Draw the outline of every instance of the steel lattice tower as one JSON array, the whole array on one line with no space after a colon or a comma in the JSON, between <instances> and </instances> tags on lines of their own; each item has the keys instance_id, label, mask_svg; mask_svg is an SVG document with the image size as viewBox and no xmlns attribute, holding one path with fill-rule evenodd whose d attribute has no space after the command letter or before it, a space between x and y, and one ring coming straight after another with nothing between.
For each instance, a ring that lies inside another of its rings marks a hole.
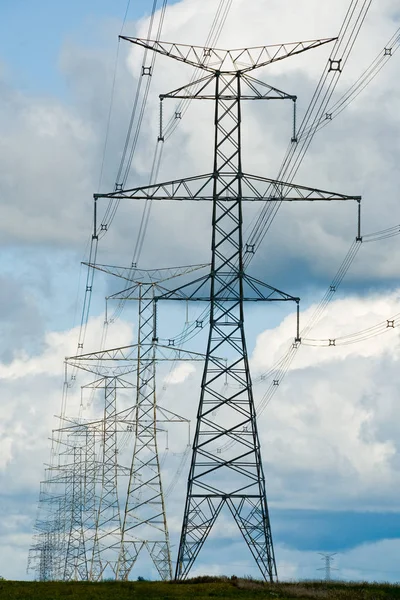
<instances>
[{"instance_id":1,"label":"steel lattice tower","mask_svg":"<svg viewBox=\"0 0 400 600\"><path fill-rule=\"evenodd\" d=\"M139 285L139 305L138 338L137 397L135 411L135 428L134 445L122 529L120 574L122 579L127 579L143 547L146 547L157 570L163 580L172 579L172 572L169 539L157 443L157 415L155 374L156 376L155 320L154 285Z\"/></svg>"},{"instance_id":2,"label":"steel lattice tower","mask_svg":"<svg viewBox=\"0 0 400 600\"><path fill-rule=\"evenodd\" d=\"M73 457L73 462L69 466L69 475L66 481L65 498L65 512L67 529L66 533L63 580L89 580L89 574L88 563L92 550L96 519L96 484L98 468L96 457L96 434L98 438L102 428L100 423L93 424L89 422L85 423L80 419L68 425L58 430L58 433L67 433L71 448L65 453Z\"/></svg>"},{"instance_id":3,"label":"steel lattice tower","mask_svg":"<svg viewBox=\"0 0 400 600\"><path fill-rule=\"evenodd\" d=\"M38 516L35 526L36 533L34 537L35 545L30 549L28 561L28 571L35 570L39 581L48 581L56 579L62 579L64 571L65 555L66 520L66 491L65 487L70 478L70 465L58 465L46 468L46 479L41 482L38 509Z\"/></svg>"},{"instance_id":4,"label":"steel lattice tower","mask_svg":"<svg viewBox=\"0 0 400 600\"><path fill-rule=\"evenodd\" d=\"M147 272L148 283L138 283L134 285L139 303L138 344L105 350L66 358L67 364L99 375L102 379L91 385L104 388L105 398L104 417L101 421L103 446L101 472L101 490L96 515L89 579L93 581L101 579L107 567L111 568L116 579L127 579L141 550L146 547L161 577L166 580L172 576L169 542L157 446L157 427L160 422L181 422L186 420L172 412L157 406L155 391L155 362L204 361L204 354L156 344L156 304L153 291L159 286L153 280L162 272L167 279L204 267L200 266L156 270ZM130 469L118 464L118 426L124 422L129 422L136 435ZM137 376L136 403L124 410L117 410L117 387L134 387L121 378L134 371ZM128 487L123 518L118 490L118 481L121 474L128 477ZM133 269L92 265L96 268L121 277ZM128 289L129 299L133 299L132 291Z\"/></svg>"},{"instance_id":5,"label":"steel lattice tower","mask_svg":"<svg viewBox=\"0 0 400 600\"><path fill-rule=\"evenodd\" d=\"M120 541L120 531L115 525L113 514L115 507L109 494L111 477L104 476L104 470L116 470L118 478L126 475L129 470L116 462L116 456L108 456L108 460L104 463L104 438L108 437L105 447L109 448L116 439L117 434L124 433L132 427L132 422L124 412L122 419L120 414L112 415L111 422L115 421L115 430L105 423L104 417L96 421L84 421L80 419L62 418L68 424L56 431L68 435L68 439L73 440L72 447L66 454L75 453L75 460L68 467L64 500L64 512L66 525L62 580L101 580L106 568L110 567L114 574L118 558ZM113 377L105 376L82 387L100 390L107 395L107 382ZM115 389L134 387L127 381L115 376ZM101 368L84 364L86 370L95 370L98 375ZM96 448L100 442L99 457L96 456ZM98 561L93 565L93 554Z\"/></svg>"},{"instance_id":6,"label":"steel lattice tower","mask_svg":"<svg viewBox=\"0 0 400 600\"><path fill-rule=\"evenodd\" d=\"M331 565L334 559L332 558L338 553L319 553L322 557L322 561L323 559L325 563L324 567L317 569L325 571L325 581L331 581L331 571L333 568Z\"/></svg>"},{"instance_id":7,"label":"steel lattice tower","mask_svg":"<svg viewBox=\"0 0 400 600\"><path fill-rule=\"evenodd\" d=\"M119 375L119 370L107 365L103 366L98 362L96 353L93 362L86 357L93 355L82 355L65 360L69 364L100 376L100 379L87 386L102 390L104 395L103 418L96 422L86 424L70 422L69 426L63 428L59 431L69 432L70 437L83 437L85 445L78 450L82 466L79 470L79 480L76 475L76 492L66 495L65 512L68 516L68 528L64 558L65 564L64 579L75 578L97 581L102 579L107 568L115 573L120 548L121 520L118 492L118 476L123 468L118 461L118 440L119 416L117 412L117 388L130 386ZM95 443L96 435L101 441L100 464L97 464ZM128 373L134 369L130 364L121 371ZM98 481L100 489L96 503L96 485ZM79 497L80 503L76 505Z\"/></svg>"},{"instance_id":8,"label":"steel lattice tower","mask_svg":"<svg viewBox=\"0 0 400 600\"><path fill-rule=\"evenodd\" d=\"M143 270L103 265L91 265L92 267L129 281L131 285L122 292L114 294L108 298L123 300L136 300L138 305L137 365L136 372L136 402L134 408L134 443L121 531L121 549L116 570L117 579L127 580L142 549L146 548L161 578L167 580L172 578L172 570L169 538L157 442L157 429L160 422L185 421L181 417L157 405L156 399L157 325L156 294L166 293L165 282L200 269L206 265L200 265L150 270ZM187 352L171 348L172 354L180 353L180 360L186 356ZM203 360L204 356L191 354L188 359Z\"/></svg>"},{"instance_id":9,"label":"steel lattice tower","mask_svg":"<svg viewBox=\"0 0 400 600\"><path fill-rule=\"evenodd\" d=\"M101 494L97 513L90 571L91 580L100 580L108 564L115 573L115 564L117 560L116 552L119 551L119 545L121 524L120 509L118 497L118 464L117 441L117 408L116 404L117 386L117 378L113 377L104 377L104 401L103 436L102 477ZM116 551L111 551L116 547Z\"/></svg>"},{"instance_id":10,"label":"steel lattice tower","mask_svg":"<svg viewBox=\"0 0 400 600\"><path fill-rule=\"evenodd\" d=\"M214 152L213 171L208 174L142 187L95 195L95 206L98 198L162 200L206 200L212 202L211 272L203 282L197 282L191 298L205 300L196 293L204 283L209 284L210 317L206 359L202 381L199 406L176 571L176 579L186 578L223 507L228 507L265 579L276 581L277 575L268 510L265 485L244 328L244 300L296 300L244 274L243 253L255 250L244 246L242 227L243 220L242 207L244 201L273 201L360 200L360 196L350 196L246 174L242 167L241 124L241 100L296 99L248 75L255 69L331 42L334 38L246 49L224 50L123 37L127 41L204 70L208 73L199 80L159 97L213 100L215 104L214 121ZM223 395L220 390L227 379L229 394ZM228 359L227 363L219 359L221 355Z\"/></svg>"},{"instance_id":11,"label":"steel lattice tower","mask_svg":"<svg viewBox=\"0 0 400 600\"><path fill-rule=\"evenodd\" d=\"M96 452L96 437L98 434L92 425L89 423L84 426L85 438L85 457L83 477L83 526L85 538L85 555L81 554L78 561L77 566L79 572L86 572L89 578L88 560L92 550L91 544L93 544L94 536L89 534L95 532L96 516L96 484L100 470L100 466L97 461Z\"/></svg>"},{"instance_id":12,"label":"steel lattice tower","mask_svg":"<svg viewBox=\"0 0 400 600\"><path fill-rule=\"evenodd\" d=\"M78 440L72 440L75 442L69 450L68 453L72 460L70 467L66 488L66 500L68 507L68 513L69 519L67 535L65 562L63 580L88 580L88 575L85 542L84 517L84 446L80 444Z\"/></svg>"}]
</instances>

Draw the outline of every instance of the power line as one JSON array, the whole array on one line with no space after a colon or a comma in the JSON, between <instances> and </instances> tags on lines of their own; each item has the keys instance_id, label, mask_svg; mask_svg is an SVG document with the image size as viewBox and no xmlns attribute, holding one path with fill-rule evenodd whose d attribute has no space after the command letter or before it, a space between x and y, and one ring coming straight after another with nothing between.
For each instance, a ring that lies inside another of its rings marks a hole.
<instances>
[{"instance_id":1,"label":"power line","mask_svg":"<svg viewBox=\"0 0 400 600\"><path fill-rule=\"evenodd\" d=\"M146 47L166 56L198 66L212 73L210 79L215 85L215 92L210 96L215 102L215 138L213 170L210 174L111 193L105 196L112 199L127 198L185 200L213 200L211 271L208 276L194 282L194 292L188 299L195 300L203 298L200 289L209 282L206 299L211 305L207 351L203 376L185 509L177 564L176 579L186 578L223 506L227 505L259 567L264 578L274 582L277 574L269 521L264 479L244 329L243 305L245 300L297 300L243 273L242 202L254 199L255 182L264 184L272 181L243 173L241 154L241 100L260 98L257 87L251 93L242 94L242 81L246 79L246 72L332 41L331 39L309 41L270 47L223 50L149 41L137 38L126 38L132 43ZM347 196L291 184L284 196L286 201L305 200L360 200L359 196ZM241 385L240 393L228 387L229 392L221 397L220 388L226 382ZM227 457L219 456L226 444L238 446ZM177 299L185 286L163 295L167 299ZM294 98L271 87L277 100ZM211 56L210 64L203 64L203 55ZM202 95L194 90L191 97L202 99ZM173 91L162 96L174 98L177 93ZM269 91L263 92L261 99L269 99ZM219 359L220 353L228 355L226 360ZM249 286L250 292L245 294L245 285ZM273 185L282 186L281 182L273 181ZM226 66L227 57L233 66ZM257 199L266 200L263 193Z\"/></svg>"},{"instance_id":2,"label":"power line","mask_svg":"<svg viewBox=\"0 0 400 600\"><path fill-rule=\"evenodd\" d=\"M377 324L365 329L342 336L333 337L326 339L321 339L303 338L301 343L306 346L327 347L342 346L361 342L373 338L398 327L399 327L400 323L397 322L400 316L400 312Z\"/></svg>"},{"instance_id":3,"label":"power line","mask_svg":"<svg viewBox=\"0 0 400 600\"><path fill-rule=\"evenodd\" d=\"M179 104L164 131L161 131L156 144L153 158L152 167L150 172L149 185L152 185L157 179L161 164L164 145L164 141L170 137L174 132L186 111L192 99L188 98ZM205 43L205 47L211 46L216 44L222 31L229 13L233 0L220 0L220 2L215 15ZM146 200L143 210L140 222L138 235L135 244L131 263L134 267L139 263L148 227L151 212L152 204L151 200ZM121 300L118 305L111 318L111 323L118 319L124 307L124 300ZM196 79L199 69L195 67L190 82L192 83ZM118 200L113 203L114 208L111 221L114 217L119 204ZM156 53L153 53L153 60L155 60ZM179 120L175 117L179 113ZM170 128L172 123L174 123L174 127ZM111 200L109 206L113 205ZM148 38L152 37L148 34Z\"/></svg>"},{"instance_id":4,"label":"power line","mask_svg":"<svg viewBox=\"0 0 400 600\"><path fill-rule=\"evenodd\" d=\"M314 125L326 111L327 106L334 91L360 32L361 27L364 22L372 0L365 0L360 8L358 0L352 0L345 16L338 36L319 82L297 133L297 141L291 143L288 149L278 174L277 179L291 182L299 169L315 133ZM272 223L281 205L281 200L266 204L261 210L255 220L248 237L248 244L257 250L262 242ZM245 267L248 266L255 254L249 252L245 258ZM310 137L302 137L302 132L310 128Z\"/></svg>"},{"instance_id":5,"label":"power line","mask_svg":"<svg viewBox=\"0 0 400 600\"><path fill-rule=\"evenodd\" d=\"M339 33L338 38L310 104L304 117L297 136L297 141L301 140L303 136L308 137L308 133L313 136L318 127L318 121L315 115L313 124L317 123L315 131L312 125L307 129L312 113L316 110L317 102L321 94L329 72L330 61L344 61L340 69L334 73L338 80L345 64L349 58L352 49L359 34L361 27L364 22L370 6L371 2L364 2L351 28L351 23L357 8L358 1L353 0L349 6ZM265 227L264 236L277 212L281 203L277 202L269 202L262 212L268 221L263 222L264 217L259 218L257 225L254 226L253 232L258 231L257 235L261 235L261 227L264 222ZM190 339L199 333L199 329L193 326L189 330L185 327L184 332L180 335L186 336L190 334ZM297 142L295 146L291 145L286 160L298 150ZM397 33L387 42L386 47L392 47L397 38ZM244 258L247 265L254 255L250 253ZM392 230L379 239L398 234ZM199 320L207 317L207 309L199 316ZM285 164L285 160L282 165L279 177L283 176L283 171ZM344 58L338 59L339 53L342 49ZM327 102L332 95L335 88L330 90ZM351 252L348 259L351 263L354 258ZM346 34L350 28L351 32L346 42ZM343 264L343 268L347 271L350 265ZM367 237L365 236L365 241L375 241ZM352 249L357 253L358 247ZM250 245L254 240L250 238ZM182 342L184 338L180 338Z\"/></svg>"},{"instance_id":6,"label":"power line","mask_svg":"<svg viewBox=\"0 0 400 600\"><path fill-rule=\"evenodd\" d=\"M400 28L398 28L393 36L388 40L383 48L372 62L346 92L332 105L328 107L326 112L319 121L315 123L313 128L316 132L325 127L356 99L375 78L392 57L398 50L400 46ZM306 137L311 134L312 130L311 125L308 129L303 131L299 138Z\"/></svg>"}]
</instances>

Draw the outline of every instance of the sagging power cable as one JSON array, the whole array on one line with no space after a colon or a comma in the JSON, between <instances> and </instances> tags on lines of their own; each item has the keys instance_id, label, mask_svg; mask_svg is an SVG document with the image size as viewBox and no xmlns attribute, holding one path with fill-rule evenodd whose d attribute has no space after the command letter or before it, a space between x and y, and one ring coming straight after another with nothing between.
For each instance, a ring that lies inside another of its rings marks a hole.
<instances>
[{"instance_id":1,"label":"sagging power cable","mask_svg":"<svg viewBox=\"0 0 400 600\"><path fill-rule=\"evenodd\" d=\"M361 243L380 241L400 234L400 225L399 225L382 230L364 235L352 243L344 259L330 285L305 326L300 332L301 340L306 339L306 337L321 318L328 305L332 300L356 256L361 246ZM289 349L278 362L278 367L274 370L271 369L257 378L253 380L255 384L268 378L273 379L256 409L259 413L266 408L290 367L302 343L291 343ZM397 320L399 315L396 315L373 327L382 333L393 328L398 326ZM359 337L360 342L363 334L367 334L366 329L354 334L350 334L350 339ZM328 339L328 346L335 344L330 344Z\"/></svg>"},{"instance_id":2,"label":"sagging power cable","mask_svg":"<svg viewBox=\"0 0 400 600\"><path fill-rule=\"evenodd\" d=\"M310 136L313 130L315 132L325 127L356 99L381 71L388 62L400 48L400 28L398 28L395 33L386 43L384 47L370 64L344 94L333 104L328 107L326 112L319 121L314 124L313 128L309 128L305 130L300 134L299 139Z\"/></svg>"},{"instance_id":3,"label":"sagging power cable","mask_svg":"<svg viewBox=\"0 0 400 600\"><path fill-rule=\"evenodd\" d=\"M297 140L290 144L277 176L277 179L292 182L308 150L315 133L315 125L326 111L341 75L353 49L371 4L372 0L364 0L360 8L360 0L352 0L346 14L338 36L318 84L297 133ZM272 223L282 203L282 199L272 202L265 203L252 225L248 240L248 244L257 250L262 242ZM243 260L246 268L256 253L248 253ZM304 130L310 130L310 136L301 138Z\"/></svg>"}]
</instances>

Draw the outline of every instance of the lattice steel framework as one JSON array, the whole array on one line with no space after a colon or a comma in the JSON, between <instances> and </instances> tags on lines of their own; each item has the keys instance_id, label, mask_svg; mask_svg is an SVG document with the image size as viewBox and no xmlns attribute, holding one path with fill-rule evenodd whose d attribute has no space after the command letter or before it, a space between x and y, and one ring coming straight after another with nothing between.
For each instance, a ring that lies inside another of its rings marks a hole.
<instances>
[{"instance_id":1,"label":"lattice steel framework","mask_svg":"<svg viewBox=\"0 0 400 600\"><path fill-rule=\"evenodd\" d=\"M244 248L242 230L242 201L275 201L360 200L360 196L349 196L247 174L243 171L241 151L241 100L296 99L251 77L247 74L255 69L331 42L333 38L254 48L225 50L184 45L124 37L129 42L205 70L210 74L159 98L177 98L212 99L215 103L214 163L212 173L143 187L95 195L95 208L98 198L122 198L162 200L208 200L212 202L212 255L210 276L210 318L206 360L204 369L182 529L176 571L176 579L186 578L223 507L228 506L264 578L273 581L277 576L257 427L244 327L244 289L250 278L244 273L243 254L252 248ZM226 395L221 393L222 384L227 379L231 391ZM256 296L261 287L253 280L251 284ZM227 364L216 355L228 357Z\"/></svg>"},{"instance_id":2,"label":"lattice steel framework","mask_svg":"<svg viewBox=\"0 0 400 600\"><path fill-rule=\"evenodd\" d=\"M85 449L83 444L78 440L74 439L72 447L66 452L73 461L70 465L68 478L66 486L66 502L68 518L68 527L64 571L63 576L63 580L88 580L88 574L85 543L84 516L84 493Z\"/></svg>"},{"instance_id":3,"label":"lattice steel framework","mask_svg":"<svg viewBox=\"0 0 400 600\"><path fill-rule=\"evenodd\" d=\"M30 548L28 562L27 572L35 571L37 580L42 581L49 581L55 578L55 565L57 553L57 528L54 516L48 514L45 521L37 521L35 528L36 532L34 536L34 545Z\"/></svg>"},{"instance_id":4,"label":"lattice steel framework","mask_svg":"<svg viewBox=\"0 0 400 600\"><path fill-rule=\"evenodd\" d=\"M99 435L95 428L89 423L84 426L85 436L85 459L83 477L83 526L85 538L85 555L81 554L77 562L77 567L80 573L86 571L89 579L89 561L93 551L95 533L96 517L96 486L99 474L101 473L101 466L98 462L96 454L96 438L98 439Z\"/></svg>"},{"instance_id":5,"label":"lattice steel framework","mask_svg":"<svg viewBox=\"0 0 400 600\"><path fill-rule=\"evenodd\" d=\"M90 579L95 581L101 579L108 565L115 574L120 545L121 525L120 507L118 496L118 458L117 435L117 377L104 377L104 401L102 470L101 493L97 513L90 571Z\"/></svg>"},{"instance_id":6,"label":"lattice steel framework","mask_svg":"<svg viewBox=\"0 0 400 600\"><path fill-rule=\"evenodd\" d=\"M104 386L105 396L104 417L98 424L102 429L101 490L97 508L89 573L89 580L101 580L108 566L116 579L127 579L142 548L146 547L161 577L165 579L171 578L171 562L156 438L158 424L163 421L188 421L171 412L157 406L155 394L155 362L204 361L204 354L156 344L154 289L157 285L153 282L146 284L136 284L140 310L138 344L99 351L67 358L66 364L98 375L102 378L92 385L99 387ZM118 427L121 422L130 422L135 432L135 445L130 469L118 464ZM135 405L123 410L117 410L117 387L133 387L121 378L130 373L137 373L137 388ZM129 477L125 508L122 519L118 490L118 474L122 472ZM95 267L120 276L124 268L99 266Z\"/></svg>"},{"instance_id":7,"label":"lattice steel framework","mask_svg":"<svg viewBox=\"0 0 400 600\"><path fill-rule=\"evenodd\" d=\"M34 545L30 548L27 571L36 571L36 578L40 581L48 581L56 579L62 579L64 570L66 515L65 510L66 503L65 486L69 477L69 467L57 465L47 468L45 472L46 479L41 482L38 507L38 515L35 525Z\"/></svg>"},{"instance_id":8,"label":"lattice steel framework","mask_svg":"<svg viewBox=\"0 0 400 600\"><path fill-rule=\"evenodd\" d=\"M271 579L277 577L269 519L264 478L251 383L244 329L243 291L242 190L240 87L241 82L240 73L224 74L215 75L215 144L213 182L212 246L209 335L193 449L176 574L177 578L185 578L224 505L228 506L262 572ZM223 455L218 452L220 445L234 440L234 445ZM216 357L217 353L228 357L228 363L224 366ZM224 383L228 383L228 394L220 393Z\"/></svg>"},{"instance_id":9,"label":"lattice steel framework","mask_svg":"<svg viewBox=\"0 0 400 600\"><path fill-rule=\"evenodd\" d=\"M69 449L63 453L74 459L67 465L69 469L65 484L64 511L64 518L66 522L64 564L62 580L89 580L89 557L92 553L96 519L96 491L97 475L99 468L96 457L96 435L98 438L102 428L102 423L84 423L79 418L76 423L71 423L56 431L67 436Z\"/></svg>"},{"instance_id":10,"label":"lattice steel framework","mask_svg":"<svg viewBox=\"0 0 400 600\"><path fill-rule=\"evenodd\" d=\"M63 512L66 525L64 549L62 554L63 568L60 578L67 580L97 580L101 579L108 565L114 574L119 550L120 531L113 524L113 519L107 524L107 517L112 517L113 505L108 493L112 477L104 475L104 440L107 436L106 448L112 447L113 441L117 441L117 434L124 433L132 428L129 411L115 414L111 409L112 419L115 423L115 430L106 423L104 417L94 421L84 421L80 418L62 418L64 426L55 431L68 439L72 449L65 454L75 453L75 460L64 467L68 467L63 502ZM118 477L127 475L130 470L120 464L108 451L108 469L113 462ZM106 398L109 376L87 384L82 387L103 390ZM120 388L132 388L133 384L121 378L115 378L115 391ZM96 551L98 564L92 569L93 555ZM116 398L112 402L116 409Z\"/></svg>"},{"instance_id":11,"label":"lattice steel framework","mask_svg":"<svg viewBox=\"0 0 400 600\"><path fill-rule=\"evenodd\" d=\"M155 339L155 320L154 285L139 285L138 357L137 376L137 391L134 446L122 528L121 562L119 566L122 579L127 579L142 548L146 547L162 580L172 579L172 572L168 531L157 444L157 429Z\"/></svg>"},{"instance_id":12,"label":"lattice steel framework","mask_svg":"<svg viewBox=\"0 0 400 600\"><path fill-rule=\"evenodd\" d=\"M136 399L134 415L134 444L121 533L121 549L116 570L117 579L127 580L142 549L146 548L162 580L172 579L172 570L169 539L157 441L157 430L160 422L185 421L182 417L162 409L162 416L157 416L160 409L156 400L156 368L157 320L155 292L161 293L165 292L164 282L192 272L205 266L201 265L152 270L130 269L104 265L91 265L92 267L127 280L132 284L123 291L115 294L110 298L122 300L138 300L138 335L137 342Z\"/></svg>"},{"instance_id":13,"label":"lattice steel framework","mask_svg":"<svg viewBox=\"0 0 400 600\"><path fill-rule=\"evenodd\" d=\"M65 488L62 511L64 516L64 540L62 552L63 567L59 578L66 580L88 580L97 581L102 579L108 567L114 575L117 562L120 544L121 522L118 495L118 476L124 469L118 462L118 442L117 435L121 425L121 420L117 412L117 388L122 387L133 387L129 383L112 373L112 369L105 367L105 374L101 372L101 364L84 364L85 370L101 374L101 378L85 386L102 390L104 394L104 402L103 417L96 421L84 422L80 419L68 419L63 416L64 426L57 430L58 434L67 435L65 455L73 454L73 461L63 467ZM96 455L96 438L100 443L101 448L99 460ZM81 367L77 359L76 367Z\"/></svg>"}]
</instances>

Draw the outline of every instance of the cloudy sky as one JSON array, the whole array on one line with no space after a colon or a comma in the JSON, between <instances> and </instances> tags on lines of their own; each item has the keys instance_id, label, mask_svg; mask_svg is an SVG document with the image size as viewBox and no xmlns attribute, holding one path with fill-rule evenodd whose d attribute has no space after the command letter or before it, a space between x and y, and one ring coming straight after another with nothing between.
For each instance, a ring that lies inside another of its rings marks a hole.
<instances>
[{"instance_id":1,"label":"cloudy sky","mask_svg":"<svg viewBox=\"0 0 400 600\"><path fill-rule=\"evenodd\" d=\"M117 40L118 34L147 37L152 1L138 0L127 7L127 0L56 3L5 0L0 5L0 170L1 238L0 270L1 392L0 415L0 576L24 579L40 484L50 452L49 438L60 408L64 371L63 358L76 352L86 279L81 261L88 259L94 192L114 190L144 54ZM400 451L397 425L400 415L398 403L400 346L396 328L349 345L299 347L284 379L270 398L268 373L288 353L295 331L293 306L246 307L247 329L277 563L281 579L318 576L322 552L335 552L336 578L400 581L397 556L400 551ZM375 79L338 117L317 133L295 179L297 183L362 196L362 234L367 234L400 224L398 201L400 142L398 57L395 53ZM302 299L301 325L306 325L329 286L356 235L356 205L283 205L249 268L249 273ZM362 245L342 285L306 338L335 339L367 329L400 313L398 237ZM234 0L217 44L221 47L241 47L337 36L350 0L262 0L252 3ZM207 262L210 256L210 206L161 203L152 207L138 266L152 268ZM269 102L243 107L244 171L275 178L292 134L291 103ZM212 106L194 101L164 145L158 176L160 181L212 171ZM189 82L193 70L188 66L157 58L137 146L127 178L128 187L148 183L158 134L159 95ZM395 0L374 0L331 102L341 97L368 67L400 26L400 13ZM258 78L297 97L299 122L307 107L329 55L328 46L258 72ZM216 0L169 1L161 36L166 40L204 45L216 12ZM258 574L234 527L219 527L204 548L192 573ZM99 241L98 263L131 264L143 206L122 202L105 236ZM194 420L201 372L199 364L170 374L159 373L167 407ZM94 282L84 351L100 347L104 318L104 296L118 290L118 282L99 274ZM167 500L174 558L176 554L188 464ZM108 329L108 345L129 344L135 336L134 307L129 306ZM173 338L184 326L184 310L173 305L160 309L160 337ZM72 394L66 412L73 417L79 409L81 379ZM172 480L180 458L169 453L164 468L166 481ZM245 224L246 237L256 214L255 207L246 207ZM178 455L186 450L186 430L176 435ZM164 122L177 110L173 101L165 101ZM204 350L204 335L192 341L192 349ZM202 313L205 307L191 307L191 320ZM139 572L154 575L144 558Z\"/></svg>"}]
</instances>

